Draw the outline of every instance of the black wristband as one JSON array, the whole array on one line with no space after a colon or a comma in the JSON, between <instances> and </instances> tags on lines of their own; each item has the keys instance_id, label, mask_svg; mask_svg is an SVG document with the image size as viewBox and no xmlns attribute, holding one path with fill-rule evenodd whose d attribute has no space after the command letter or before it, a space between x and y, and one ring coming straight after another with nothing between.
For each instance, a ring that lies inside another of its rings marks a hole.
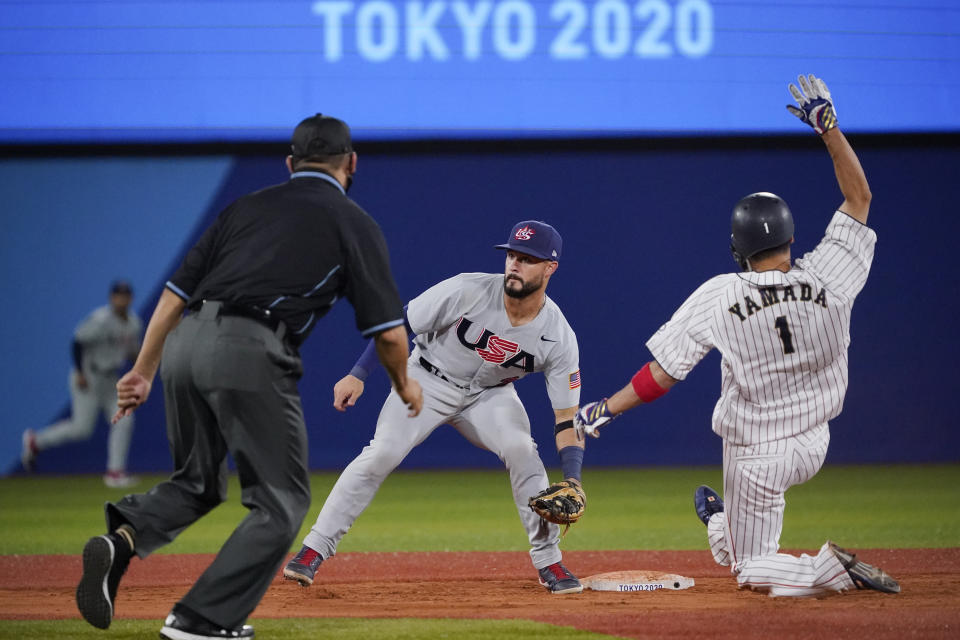
<instances>
[{"instance_id":1,"label":"black wristband","mask_svg":"<svg viewBox=\"0 0 960 640\"><path fill-rule=\"evenodd\" d=\"M574 428L574 424L573 420L566 420L555 425L555 435L559 434L563 430Z\"/></svg>"}]
</instances>

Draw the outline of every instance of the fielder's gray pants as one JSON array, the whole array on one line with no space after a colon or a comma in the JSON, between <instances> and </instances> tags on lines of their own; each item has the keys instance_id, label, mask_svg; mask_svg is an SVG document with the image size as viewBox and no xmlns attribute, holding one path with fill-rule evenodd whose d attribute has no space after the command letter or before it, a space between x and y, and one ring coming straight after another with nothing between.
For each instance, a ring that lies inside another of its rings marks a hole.
<instances>
[{"instance_id":1,"label":"fielder's gray pants","mask_svg":"<svg viewBox=\"0 0 960 640\"><path fill-rule=\"evenodd\" d=\"M110 530L126 521L136 529L136 554L142 558L174 539L180 532L226 499L227 457L228 450L235 461L242 490L242 503L250 510L212 562L179 604L228 629L240 627L256 607L279 569L310 505L306 433L297 383L303 370L298 355L274 331L250 319L237 317L218 317L218 304L206 303L197 313L186 316L166 340L162 358L162 375L170 447L175 468L173 475L144 494L128 495L115 504L107 504L107 523Z\"/></svg>"},{"instance_id":2,"label":"fielder's gray pants","mask_svg":"<svg viewBox=\"0 0 960 640\"><path fill-rule=\"evenodd\" d=\"M118 378L115 373L96 373L86 370L85 375L88 385L86 389L80 389L76 381L76 374L72 369L68 376L68 385L71 393L72 407L71 417L53 424L36 432L36 447L41 451L57 447L70 442L89 439L95 432L98 413L102 413L108 424L117 410L117 398L116 385ZM134 425L134 416L130 415L120 419L116 424L110 426L108 440L107 471L125 471Z\"/></svg>"},{"instance_id":3,"label":"fielder's gray pants","mask_svg":"<svg viewBox=\"0 0 960 640\"><path fill-rule=\"evenodd\" d=\"M393 389L381 409L373 439L345 469L330 492L314 525L304 540L304 544L317 551L325 558L333 556L341 539L372 500L387 476L399 465L412 449L421 443L439 426L449 423L473 444L496 454L507 466L517 511L531 544L530 557L536 569L561 561L560 528L543 520L528 507L528 499L550 484L531 432L527 414L512 384L484 390L478 394L470 395L426 371L412 359L407 373L421 384L424 402L421 413L413 418L406 416L409 410Z\"/></svg>"}]
</instances>

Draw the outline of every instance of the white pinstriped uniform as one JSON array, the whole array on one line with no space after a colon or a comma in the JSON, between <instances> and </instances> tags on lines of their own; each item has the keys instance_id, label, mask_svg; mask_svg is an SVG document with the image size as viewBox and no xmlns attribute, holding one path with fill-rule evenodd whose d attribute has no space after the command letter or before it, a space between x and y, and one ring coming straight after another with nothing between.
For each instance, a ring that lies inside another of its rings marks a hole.
<instances>
[{"instance_id":1,"label":"white pinstriped uniform","mask_svg":"<svg viewBox=\"0 0 960 640\"><path fill-rule=\"evenodd\" d=\"M465 273L436 284L408 304L408 319L416 338L407 371L423 388L423 406L419 415L409 419L406 405L393 390L382 407L372 442L346 467L327 498L304 544L328 558L335 554L340 541L374 496L384 480L418 444L444 423L450 424L473 444L496 454L507 467L517 510L531 545L530 557L537 570L561 561L559 526L546 522L528 508L528 499L550 484L531 433L529 419L511 381L542 370L553 409L566 409L580 404L579 352L576 337L557 305L548 296L537 317L525 324L513 327L504 308L503 274ZM420 364L421 357L438 370L431 373Z\"/></svg>"},{"instance_id":2,"label":"white pinstriped uniform","mask_svg":"<svg viewBox=\"0 0 960 640\"><path fill-rule=\"evenodd\" d=\"M822 467L829 441L828 421L840 414L848 381L849 324L854 300L867 280L876 241L875 231L837 210L821 243L786 272L774 271L727 274L714 277L698 288L646 344L666 373L681 381L713 347L722 353L722 393L713 413L713 430L723 438L725 513L715 514L708 523L708 536L714 559L737 575L739 584L778 595L810 595L854 587L848 574L825 545L815 557L778 554L787 488L810 479Z\"/></svg>"}]
</instances>

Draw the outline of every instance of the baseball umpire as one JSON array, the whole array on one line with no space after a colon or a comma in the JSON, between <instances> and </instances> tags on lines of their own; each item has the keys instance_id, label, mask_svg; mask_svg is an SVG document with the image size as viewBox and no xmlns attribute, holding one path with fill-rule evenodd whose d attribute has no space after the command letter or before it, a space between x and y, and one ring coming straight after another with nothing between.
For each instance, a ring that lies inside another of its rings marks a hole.
<instances>
[{"instance_id":1,"label":"baseball umpire","mask_svg":"<svg viewBox=\"0 0 960 640\"><path fill-rule=\"evenodd\" d=\"M453 426L472 444L495 453L507 467L517 509L531 545L530 556L542 584L554 594L581 593L582 584L561 562L559 527L532 510L530 500L548 485L546 472L531 434L529 419L512 383L530 373L542 371L555 415L555 432L565 480L573 496L568 503L576 513L582 510L584 501L580 481L584 448L572 425L580 394L579 354L576 336L557 305L544 292L558 265L562 244L560 234L548 223L530 220L514 225L507 243L496 247L507 251L504 274L464 273L440 282L410 301L406 309L410 333L415 335L415 348L409 359L409 373L424 389L424 410L418 418L407 421L401 400L392 392L380 412L373 439L339 476L302 548L284 568L284 576L309 587L321 562L334 555L341 539L374 497L383 481L419 443L445 422ZM334 406L342 411L355 404L375 363L370 346L354 367L334 388Z\"/></svg>"},{"instance_id":2,"label":"baseball umpire","mask_svg":"<svg viewBox=\"0 0 960 640\"><path fill-rule=\"evenodd\" d=\"M846 390L851 311L855 298L864 287L873 258L876 235L866 224L872 195L859 160L838 127L831 96L823 81L811 75L788 86L798 105L787 109L819 133L833 161L836 177L844 200L833 215L821 243L791 265L794 220L784 200L770 193L754 193L740 200L733 209L731 251L743 272L716 276L700 286L646 344L654 356L623 389L607 399L586 405L578 412L577 424L590 434L623 411L661 397L715 347L722 353L722 392L713 414L713 430L723 438L724 500L709 487L699 486L694 495L696 513L707 527L710 548L718 565L730 566L740 585L778 596L807 596L842 591L855 587L895 593L901 589L894 579L827 540L815 556L778 554L787 488L811 479L823 465L829 442L828 421L839 415Z\"/></svg>"},{"instance_id":3,"label":"baseball umpire","mask_svg":"<svg viewBox=\"0 0 960 640\"><path fill-rule=\"evenodd\" d=\"M213 561L165 620L160 636L170 640L254 637L253 628L244 623L261 599L295 537L310 503L306 433L297 383L303 372L298 347L339 297L346 297L354 307L357 326L363 335L372 336L399 400L415 416L423 403L420 387L406 372L408 347L401 303L389 267L386 244L377 223L345 195L358 165L347 125L340 120L319 114L300 121L293 134L289 181L242 197L227 207L190 250L164 290L148 326L143 347L132 370L118 381L118 420L146 401L161 358L168 436L176 472L148 492L106 504L107 535L90 538L83 551L83 574L76 592L77 605L87 622L104 629L112 622L117 587L133 552L144 559L225 499L228 451L236 462L244 505L250 510Z\"/></svg>"}]
</instances>

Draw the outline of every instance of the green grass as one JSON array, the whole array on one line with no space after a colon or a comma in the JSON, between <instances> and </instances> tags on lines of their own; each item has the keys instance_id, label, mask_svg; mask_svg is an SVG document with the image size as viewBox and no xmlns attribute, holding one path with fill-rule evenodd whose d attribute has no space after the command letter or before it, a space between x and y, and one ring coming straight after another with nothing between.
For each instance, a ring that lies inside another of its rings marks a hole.
<instances>
[{"instance_id":1,"label":"green grass","mask_svg":"<svg viewBox=\"0 0 960 640\"><path fill-rule=\"evenodd\" d=\"M954 503L953 488L960 484L960 465L894 466L827 466L811 482L789 490L782 545L788 548L816 548L828 537L852 547L960 547L960 511L946 507ZM392 474L342 543L339 551L454 551L491 550L526 551L527 543L512 501L507 474L503 470L403 471ZM588 499L587 516L568 533L561 546L568 550L659 549L704 549L704 530L692 512L692 491L699 483L720 488L720 469L716 467L676 468L586 469L584 480ZM105 489L99 476L37 476L0 479L0 554L79 553L86 538L104 532L103 502L120 498L124 491ZM232 477L228 501L196 523L161 553L214 553L247 511L239 503L239 487ZM306 534L337 476L332 473L316 473L312 479L314 503L300 533ZM164 477L147 475L138 490L144 491Z\"/></svg>"},{"instance_id":2,"label":"green grass","mask_svg":"<svg viewBox=\"0 0 960 640\"><path fill-rule=\"evenodd\" d=\"M276 638L286 640L316 640L320 638L336 638L340 640L369 640L376 638L403 640L451 638L449 639L494 640L513 638L556 640L594 640L610 636L521 620L417 619L374 619L329 618L325 619L253 619L250 623L254 625L257 639ZM130 640L156 637L161 625L158 621L118 619L112 624L108 633L95 628L80 620L46 621L0 621L0 639L35 640L48 640L52 638L67 640L104 640Z\"/></svg>"},{"instance_id":3,"label":"green grass","mask_svg":"<svg viewBox=\"0 0 960 640\"><path fill-rule=\"evenodd\" d=\"M953 488L960 484L960 465L898 466L828 466L810 482L789 491L782 544L789 548L816 548L828 537L852 547L960 547L960 511L948 507L954 503ZM507 474L501 470L484 471L398 472L389 477L374 500L341 544L340 551L527 550L526 539L513 505ZM704 529L692 512L692 490L701 483L720 488L720 468L587 469L584 480L588 496L587 516L567 534L561 546L568 550L663 549L705 549ZM79 553L86 538L103 532L103 502L120 498L123 491L105 489L99 476L5 478L0 481L0 554ZM253 619L258 638L367 640L435 638L587 640L611 637L522 620L410 619ZM232 477L227 502L193 525L162 553L214 553L247 511L239 503L239 487ZM79 620L43 621L0 621L0 639L100 639L107 635ZM160 621L118 619L110 628L109 637L116 640L157 636ZM321 472L312 477L314 503L300 534L306 534L337 475ZM137 489L143 491L164 478L151 475Z\"/></svg>"}]
</instances>

